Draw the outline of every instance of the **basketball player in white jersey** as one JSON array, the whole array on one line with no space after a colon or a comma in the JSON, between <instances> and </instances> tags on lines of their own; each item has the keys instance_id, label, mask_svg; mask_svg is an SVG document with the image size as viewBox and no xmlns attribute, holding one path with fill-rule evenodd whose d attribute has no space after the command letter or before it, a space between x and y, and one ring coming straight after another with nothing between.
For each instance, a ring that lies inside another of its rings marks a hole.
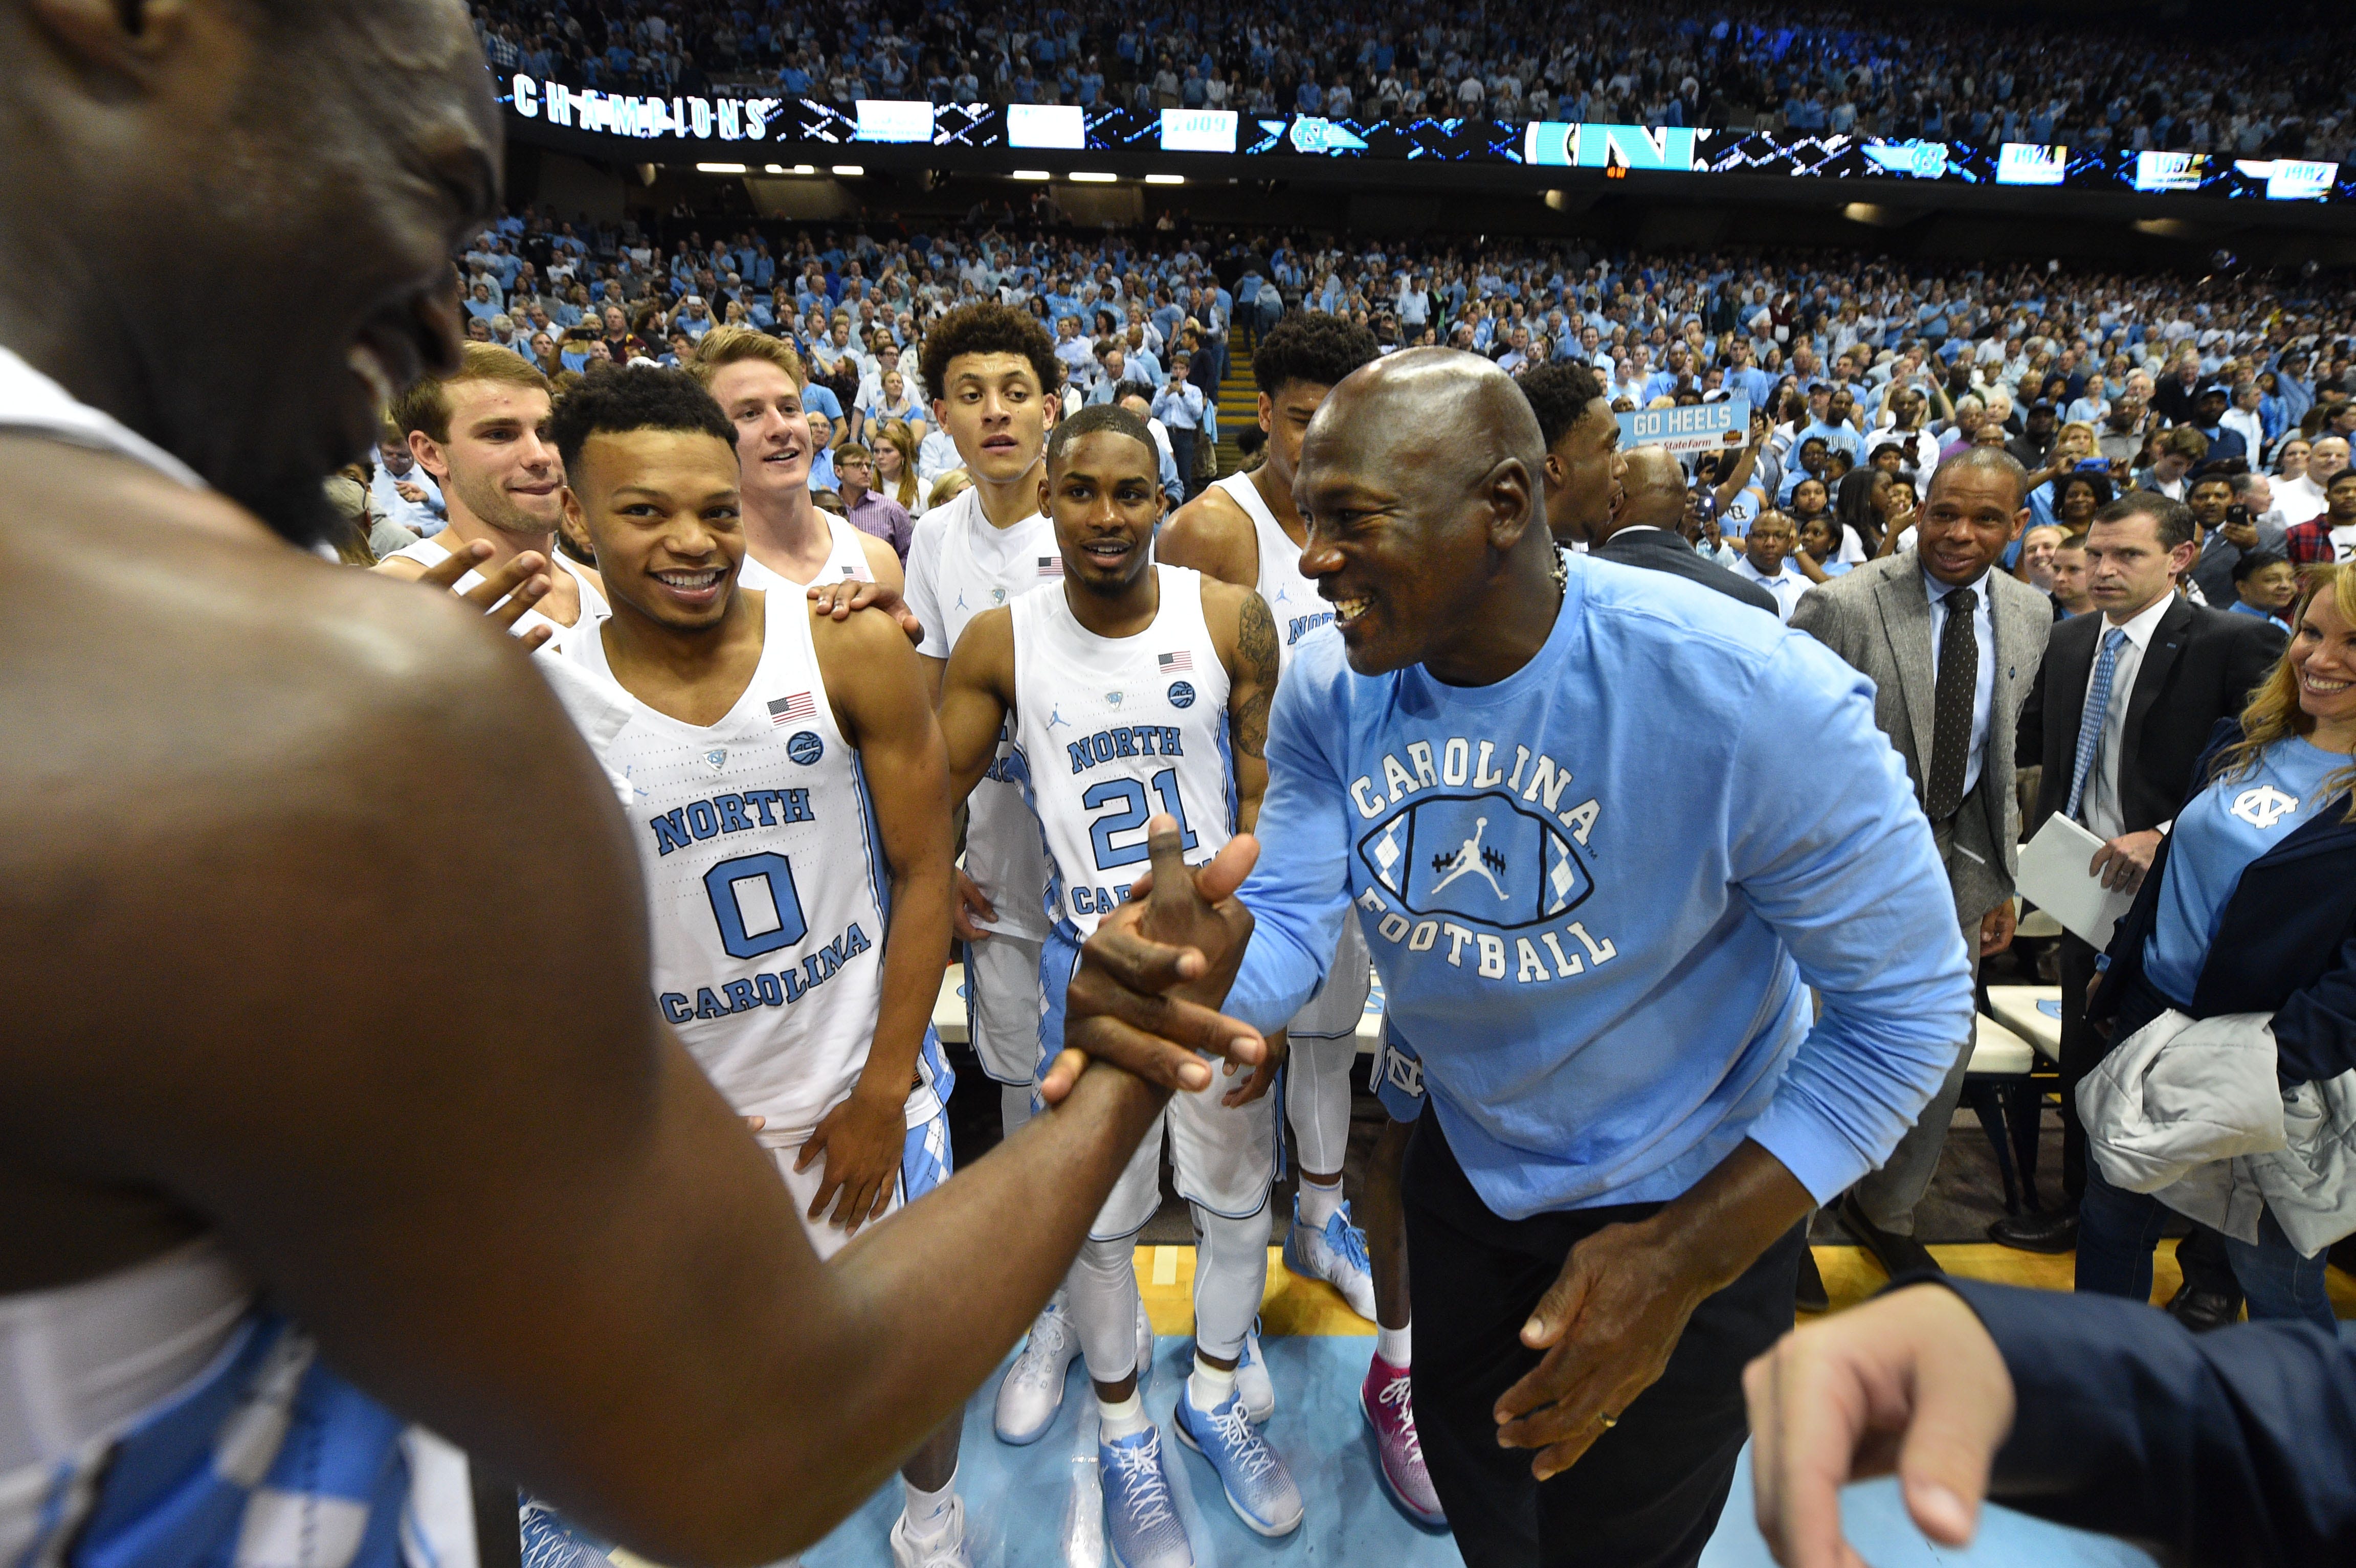
<instances>
[{"instance_id":1,"label":"basketball player in white jersey","mask_svg":"<svg viewBox=\"0 0 2356 1568\"><path fill-rule=\"evenodd\" d=\"M1063 561L1040 499L1043 453L1063 374L1052 340L1034 318L998 304L977 304L950 312L931 326L924 340L922 373L939 428L948 432L973 485L919 520L908 552L907 607L925 629L918 648L937 703L950 653L974 616L1062 577ZM964 864L958 878L958 934L967 944L971 1040L984 1072L1000 1085L1002 1129L1009 1136L1029 1118L1040 1009L1039 954L1049 927L1045 911L1046 863L1034 821L1007 765L1012 742L1001 742L992 766L968 799ZM1020 1422L1001 1426L1001 1436L1025 1441Z\"/></svg>"},{"instance_id":2,"label":"basketball player in white jersey","mask_svg":"<svg viewBox=\"0 0 2356 1568\"><path fill-rule=\"evenodd\" d=\"M744 588L767 591L847 581L871 581L897 591L903 583L900 564L891 547L815 506L809 485L811 441L799 394L805 379L801 363L789 345L746 326L723 326L707 333L685 366L720 404L734 426L742 468L744 555L739 581Z\"/></svg>"},{"instance_id":3,"label":"basketball player in white jersey","mask_svg":"<svg viewBox=\"0 0 2356 1568\"><path fill-rule=\"evenodd\" d=\"M923 628L916 647L937 703L951 651L973 617L1063 577L1064 562L1040 498L1044 448L1058 406L1054 394L1064 376L1052 339L1033 317L991 302L948 312L925 335L922 377L934 396L935 421L950 436L972 485L919 520L909 549L905 605L884 592L812 586L810 594L846 614L853 603L887 608ZM992 763L966 800L963 864L958 869L955 933L964 945L969 1038L983 1072L1000 1087L1002 1132L1010 1136L1030 1118L1042 1008L1040 957L1050 923L1046 912L1047 864L1037 825L1011 766L1012 741L1002 738ZM1001 1385L993 1423L998 1437L1015 1445L1036 1441L1054 1421L1069 1366L1081 1354L1065 1292L1056 1293ZM1141 1301L1134 1328L1140 1368L1150 1366L1153 1332Z\"/></svg>"},{"instance_id":4,"label":"basketball player in white jersey","mask_svg":"<svg viewBox=\"0 0 2356 1568\"><path fill-rule=\"evenodd\" d=\"M1351 1119L1351 1075L1357 1055L1356 1033L1369 991L1370 958L1356 923L1344 922L1328 981L1290 1025L1285 1098L1301 1176L1282 1257L1292 1273L1333 1283L1355 1312L1377 1324L1377 1343L1361 1392L1362 1410L1376 1433L1379 1473L1401 1506L1425 1524L1438 1524L1443 1516L1423 1461L1410 1399L1411 1324L1403 1211L1396 1199L1407 1128L1387 1124L1365 1176L1371 1231L1357 1226L1342 1189ZM1333 386L1379 354L1373 334L1336 315L1295 312L1262 337L1252 357L1260 428L1269 434L1265 461L1257 469L1218 479L1174 515L1157 544L1157 558L1257 592L1269 606L1284 663L1309 639L1333 636L1333 609L1298 569L1307 530L1292 498L1292 484L1306 428Z\"/></svg>"},{"instance_id":5,"label":"basketball player in white jersey","mask_svg":"<svg viewBox=\"0 0 2356 1568\"><path fill-rule=\"evenodd\" d=\"M458 371L447 378L424 378L395 400L391 412L419 464L441 485L448 510L448 528L389 556L373 570L412 581L448 561L461 545L488 544L491 554L452 583L463 594L528 553L541 558L546 587L511 625L519 636L542 631L553 638L607 612L595 570L562 558L553 544L562 516L563 473L560 457L547 436L553 389L538 368L511 351L487 344L464 344Z\"/></svg>"},{"instance_id":6,"label":"basketball player in white jersey","mask_svg":"<svg viewBox=\"0 0 2356 1568\"><path fill-rule=\"evenodd\" d=\"M1048 442L1039 504L1050 511L1065 577L972 618L947 671L941 715L955 791L971 789L997 762L1001 733L1013 734L1012 773L1021 780L1049 851L1051 933L1044 947L1040 1072L1063 1046L1063 1001L1081 942L1145 869L1148 823L1173 817L1189 864L1206 862L1255 817L1265 784L1265 725L1278 670L1275 630L1258 594L1151 560L1152 538L1164 507L1151 433L1131 412L1107 404L1066 417ZM1215 1083L1175 1100L1164 1118L1178 1182L1202 1236L1195 1279L1196 1351L1173 1413L1179 1437L1210 1460L1237 1515L1261 1535L1284 1535L1300 1525L1301 1497L1280 1459L1255 1428L1238 1366L1263 1293L1276 1133L1266 1064L1244 1082ZM1143 1413L1132 1325L1139 1305L1133 1239L1158 1207L1161 1140L1149 1137L1098 1219L1068 1284L1069 1309L1098 1403L1100 1467L1108 1543L1126 1568L1174 1568L1194 1561L1183 1524L1171 1508L1157 1426Z\"/></svg>"},{"instance_id":7,"label":"basketball player in white jersey","mask_svg":"<svg viewBox=\"0 0 2356 1568\"><path fill-rule=\"evenodd\" d=\"M567 399L553 429L566 463L568 523L594 544L616 608L595 634L570 639L563 660L601 680L555 683L623 798L648 885L655 995L666 1019L775 1157L821 1259L833 1257L864 1224L948 1178L947 1075L929 1028L930 1003L948 953L950 843L946 766L932 706L905 639L884 615L817 618L800 593L743 589L736 427L691 375L642 368L595 376ZM970 1568L954 1483L958 1423L950 1421L903 1471L907 1508L890 1533L897 1568Z\"/></svg>"}]
</instances>

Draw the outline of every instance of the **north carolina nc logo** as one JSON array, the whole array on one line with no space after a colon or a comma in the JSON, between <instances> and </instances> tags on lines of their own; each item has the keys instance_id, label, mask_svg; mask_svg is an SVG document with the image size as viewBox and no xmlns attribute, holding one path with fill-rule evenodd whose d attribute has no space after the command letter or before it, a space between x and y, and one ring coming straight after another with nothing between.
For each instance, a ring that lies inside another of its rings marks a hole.
<instances>
[{"instance_id":1,"label":"north carolina nc logo","mask_svg":"<svg viewBox=\"0 0 2356 1568\"><path fill-rule=\"evenodd\" d=\"M2244 792L2236 798L2230 808L2231 813L2261 830L2270 830L2286 816L2297 813L2300 803L2297 799L2270 786L2262 785Z\"/></svg>"},{"instance_id":2,"label":"north carolina nc logo","mask_svg":"<svg viewBox=\"0 0 2356 1568\"><path fill-rule=\"evenodd\" d=\"M1571 841L1554 820L1526 809L1510 795L1421 795L1359 839L1357 853L1374 877L1409 914L1452 914L1504 929L1551 920L1581 903L1594 889Z\"/></svg>"}]
</instances>

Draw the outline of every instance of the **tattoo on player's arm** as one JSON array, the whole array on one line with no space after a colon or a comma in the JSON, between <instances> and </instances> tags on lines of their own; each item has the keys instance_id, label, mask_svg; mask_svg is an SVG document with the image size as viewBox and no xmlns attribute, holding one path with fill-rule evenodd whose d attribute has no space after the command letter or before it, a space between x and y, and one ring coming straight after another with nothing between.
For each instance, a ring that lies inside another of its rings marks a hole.
<instances>
[{"instance_id":1,"label":"tattoo on player's arm","mask_svg":"<svg viewBox=\"0 0 2356 1568\"><path fill-rule=\"evenodd\" d=\"M1279 673L1279 656L1276 631L1267 604L1256 592L1248 592L1240 609L1237 637L1237 663L1254 690L1235 714L1235 739L1237 749L1257 759L1265 756L1269 709Z\"/></svg>"}]
</instances>

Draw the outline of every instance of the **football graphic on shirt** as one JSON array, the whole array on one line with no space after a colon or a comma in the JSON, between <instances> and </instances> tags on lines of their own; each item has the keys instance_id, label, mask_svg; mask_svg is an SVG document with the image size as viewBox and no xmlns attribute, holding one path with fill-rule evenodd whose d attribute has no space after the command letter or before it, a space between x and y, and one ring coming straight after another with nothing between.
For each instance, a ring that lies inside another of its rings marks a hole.
<instances>
[{"instance_id":1,"label":"football graphic on shirt","mask_svg":"<svg viewBox=\"0 0 2356 1568\"><path fill-rule=\"evenodd\" d=\"M1357 853L1369 871L1408 913L1422 916L1453 915L1497 928L1512 928L1551 920L1581 903L1592 891L1592 883L1569 837L1558 822L1526 807L1511 794L1487 793L1476 795L1419 795L1360 838Z\"/></svg>"}]
</instances>

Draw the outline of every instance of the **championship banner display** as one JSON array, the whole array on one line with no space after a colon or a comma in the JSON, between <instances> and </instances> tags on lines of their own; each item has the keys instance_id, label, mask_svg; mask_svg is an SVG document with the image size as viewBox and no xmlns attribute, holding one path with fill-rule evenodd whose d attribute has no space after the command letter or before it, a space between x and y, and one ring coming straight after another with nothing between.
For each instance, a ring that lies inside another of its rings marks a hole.
<instances>
[{"instance_id":1,"label":"championship banner display","mask_svg":"<svg viewBox=\"0 0 2356 1568\"><path fill-rule=\"evenodd\" d=\"M2356 166L2326 161L2009 143L1986 145L1861 135L1439 117L1386 120L1304 115L1249 116L1232 110L1158 110L1030 104L937 104L916 100L861 100L851 103L760 94L653 96L620 93L516 74L494 81L505 110L520 123L641 144L632 155L744 160L754 173L764 152L792 163L792 155L869 145L989 153L1037 150L1135 153L1207 158L1429 161L1629 175L1739 176L1846 181L1868 197L1874 187L1926 184L2305 203L2356 202Z\"/></svg>"}]
</instances>

